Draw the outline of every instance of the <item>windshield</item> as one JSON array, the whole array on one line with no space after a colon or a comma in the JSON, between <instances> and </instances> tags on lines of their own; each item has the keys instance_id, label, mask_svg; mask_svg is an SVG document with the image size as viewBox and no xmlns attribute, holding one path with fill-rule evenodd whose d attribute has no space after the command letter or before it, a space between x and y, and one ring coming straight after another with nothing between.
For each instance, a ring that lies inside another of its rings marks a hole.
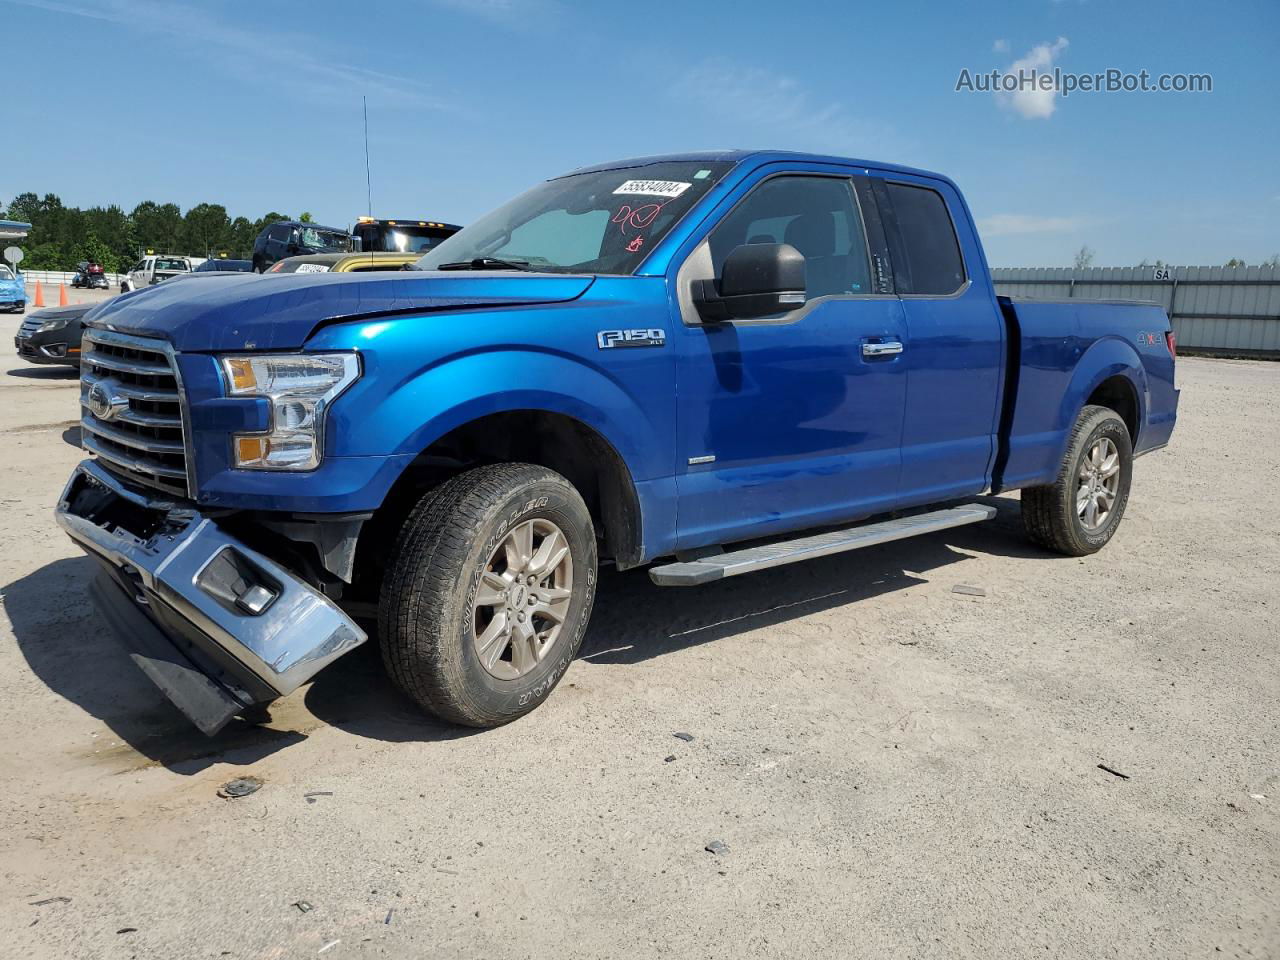
<instances>
[{"instance_id":1,"label":"windshield","mask_svg":"<svg viewBox=\"0 0 1280 960\"><path fill-rule=\"evenodd\" d=\"M184 260L172 258L156 258L154 269L157 271L187 271L189 267L188 263Z\"/></svg>"},{"instance_id":2,"label":"windshield","mask_svg":"<svg viewBox=\"0 0 1280 960\"><path fill-rule=\"evenodd\" d=\"M375 222L358 224L353 232L361 240L362 252L426 252L457 231L451 228L433 227L412 224Z\"/></svg>"},{"instance_id":3,"label":"windshield","mask_svg":"<svg viewBox=\"0 0 1280 960\"><path fill-rule=\"evenodd\" d=\"M311 252L348 252L351 248L351 239L349 235L336 232L308 227L301 227L299 231L299 245Z\"/></svg>"},{"instance_id":4,"label":"windshield","mask_svg":"<svg viewBox=\"0 0 1280 960\"><path fill-rule=\"evenodd\" d=\"M448 236L450 232L414 227L410 228L397 226L386 228L380 249L397 252L424 252L438 245Z\"/></svg>"},{"instance_id":5,"label":"windshield","mask_svg":"<svg viewBox=\"0 0 1280 960\"><path fill-rule=\"evenodd\" d=\"M0 280L14 280L15 278L13 274L7 266L0 265Z\"/></svg>"},{"instance_id":6,"label":"windshield","mask_svg":"<svg viewBox=\"0 0 1280 960\"><path fill-rule=\"evenodd\" d=\"M676 161L567 176L543 183L476 221L434 248L414 265L417 270L433 270L441 266L491 258L541 272L629 275L670 228L731 168L732 164Z\"/></svg>"}]
</instances>

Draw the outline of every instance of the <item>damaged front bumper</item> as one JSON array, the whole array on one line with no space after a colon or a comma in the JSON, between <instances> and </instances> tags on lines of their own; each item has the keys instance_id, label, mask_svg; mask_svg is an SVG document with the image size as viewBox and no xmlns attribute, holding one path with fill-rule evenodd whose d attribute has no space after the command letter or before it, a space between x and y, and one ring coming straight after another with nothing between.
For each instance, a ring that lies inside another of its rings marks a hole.
<instances>
[{"instance_id":1,"label":"damaged front bumper","mask_svg":"<svg viewBox=\"0 0 1280 960\"><path fill-rule=\"evenodd\" d=\"M212 735L237 714L291 692L333 660L364 642L368 636L335 604L280 565L221 530L215 522L189 506L150 496L124 485L95 461L81 462L67 484L56 510L57 522L102 567L90 589L96 608L138 665L203 732Z\"/></svg>"}]
</instances>

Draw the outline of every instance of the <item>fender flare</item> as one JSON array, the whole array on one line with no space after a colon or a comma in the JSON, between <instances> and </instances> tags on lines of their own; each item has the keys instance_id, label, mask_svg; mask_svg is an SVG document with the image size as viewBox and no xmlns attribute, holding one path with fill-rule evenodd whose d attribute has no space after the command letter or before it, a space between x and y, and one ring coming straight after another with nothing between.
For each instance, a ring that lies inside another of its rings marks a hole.
<instances>
[{"instance_id":1,"label":"fender flare","mask_svg":"<svg viewBox=\"0 0 1280 960\"><path fill-rule=\"evenodd\" d=\"M648 478L642 451L663 450L655 428L645 415L643 406L616 382L576 358L558 353L524 350L482 351L453 357L418 373L385 398L383 409L394 418L396 407L418 414L403 421L415 424L401 439L394 453L417 455L453 430L490 415L522 411L536 411L566 416L587 425L614 449L635 481ZM519 377L507 378L522 385L494 391L495 369L498 375L519 371Z\"/></svg>"},{"instance_id":2,"label":"fender flare","mask_svg":"<svg viewBox=\"0 0 1280 960\"><path fill-rule=\"evenodd\" d=\"M1059 423L1068 433L1088 399L1101 384L1116 376L1123 376L1133 389L1136 402L1136 420L1140 430L1146 421L1146 412L1149 406L1149 389L1146 373L1138 353L1131 344L1116 335L1101 338L1093 343L1078 360L1071 381L1064 392L1059 412Z\"/></svg>"}]
</instances>

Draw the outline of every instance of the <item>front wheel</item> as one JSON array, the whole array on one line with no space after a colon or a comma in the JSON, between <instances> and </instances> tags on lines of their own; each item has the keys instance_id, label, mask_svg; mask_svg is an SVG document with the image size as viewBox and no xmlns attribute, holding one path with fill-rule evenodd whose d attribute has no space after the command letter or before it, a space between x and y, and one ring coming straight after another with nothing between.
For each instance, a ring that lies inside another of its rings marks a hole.
<instances>
[{"instance_id":1,"label":"front wheel","mask_svg":"<svg viewBox=\"0 0 1280 960\"><path fill-rule=\"evenodd\" d=\"M1131 440L1127 426L1116 411L1089 404L1079 415L1057 478L1052 485L1023 489L1021 499L1023 525L1030 539L1051 550L1070 556L1084 556L1098 551L1112 538L1122 518L1130 492L1133 458Z\"/></svg>"},{"instance_id":2,"label":"front wheel","mask_svg":"<svg viewBox=\"0 0 1280 960\"><path fill-rule=\"evenodd\" d=\"M565 478L545 468L524 464L497 464L466 471L426 494L404 523L385 576L379 606L380 645L384 662L394 681L423 708L449 722L488 728L514 720L536 708L559 682L578 650L593 605L597 560L595 533L586 504Z\"/></svg>"}]
</instances>

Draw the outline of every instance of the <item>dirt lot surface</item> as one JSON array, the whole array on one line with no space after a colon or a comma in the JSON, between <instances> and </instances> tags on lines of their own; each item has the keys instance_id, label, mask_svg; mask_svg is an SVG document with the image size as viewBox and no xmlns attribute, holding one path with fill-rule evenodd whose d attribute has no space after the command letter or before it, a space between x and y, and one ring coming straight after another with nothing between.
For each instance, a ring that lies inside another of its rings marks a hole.
<instances>
[{"instance_id":1,"label":"dirt lot surface","mask_svg":"<svg viewBox=\"0 0 1280 960\"><path fill-rule=\"evenodd\" d=\"M1280 509L1280 363L1182 360L1182 418L1171 449L1139 461L1129 513L1111 546L1086 561L1047 556L1021 539L1016 498L999 498L995 522L688 590L658 589L643 572L605 575L582 655L548 704L517 724L484 733L444 728L422 717L387 684L371 646L337 663L277 707L270 728L239 727L209 741L193 731L104 633L85 599L90 565L52 523L53 505L78 453L74 375L9 359L0 375L3 620L0 624L0 954L14 958L545 957L1019 958L1024 957L1280 957ZM218 786L245 774L265 781L251 797L219 799ZM983 587L985 597L953 593L955 585Z\"/></svg>"}]
</instances>

